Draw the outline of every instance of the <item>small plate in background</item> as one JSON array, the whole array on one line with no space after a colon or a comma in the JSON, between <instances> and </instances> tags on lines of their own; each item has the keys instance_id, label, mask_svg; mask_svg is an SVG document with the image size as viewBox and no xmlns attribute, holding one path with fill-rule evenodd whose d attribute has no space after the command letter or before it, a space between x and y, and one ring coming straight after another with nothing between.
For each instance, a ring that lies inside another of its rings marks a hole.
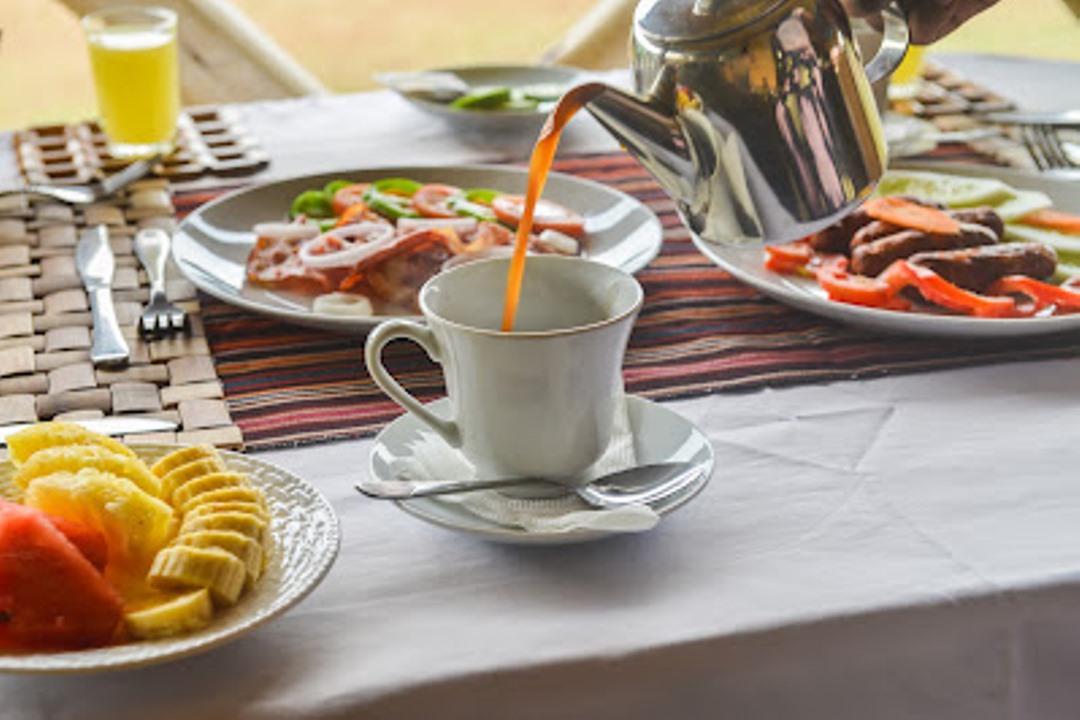
<instances>
[{"instance_id":1,"label":"small plate in background","mask_svg":"<svg viewBox=\"0 0 1080 720\"><path fill-rule=\"evenodd\" d=\"M421 110L437 116L464 129L480 129L537 134L559 95L582 80L585 73L579 69L562 66L509 66L478 66L439 68L418 72L380 74L376 78ZM505 87L515 94L532 91L545 99L538 101L535 107L459 108L452 106L453 99L460 94Z\"/></svg>"}]
</instances>

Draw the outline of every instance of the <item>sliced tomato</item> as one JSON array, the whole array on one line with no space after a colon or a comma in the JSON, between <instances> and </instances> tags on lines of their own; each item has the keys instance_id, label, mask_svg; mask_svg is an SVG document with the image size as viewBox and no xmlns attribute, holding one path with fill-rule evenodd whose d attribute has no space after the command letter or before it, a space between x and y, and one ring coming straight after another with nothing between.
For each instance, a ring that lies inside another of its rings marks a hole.
<instances>
[{"instance_id":1,"label":"sliced tomato","mask_svg":"<svg viewBox=\"0 0 1080 720\"><path fill-rule=\"evenodd\" d=\"M863 208L867 215L877 220L906 228L918 230L929 234L954 235L960 232L960 222L942 210L913 202L896 196L887 196L872 199L863 204Z\"/></svg>"},{"instance_id":2,"label":"sliced tomato","mask_svg":"<svg viewBox=\"0 0 1080 720\"><path fill-rule=\"evenodd\" d=\"M364 193L369 186L369 183L353 183L340 188L334 192L332 199L332 208L335 215L341 216L348 208L360 202L363 198Z\"/></svg>"},{"instance_id":3,"label":"sliced tomato","mask_svg":"<svg viewBox=\"0 0 1080 720\"><path fill-rule=\"evenodd\" d=\"M552 201L539 199L534 210L532 230L534 234L550 229L578 238L583 237L585 230L584 218L576 212ZM525 197L516 195L500 195L492 200L492 208L499 220L516 228L520 222L524 212Z\"/></svg>"},{"instance_id":4,"label":"sliced tomato","mask_svg":"<svg viewBox=\"0 0 1080 720\"><path fill-rule=\"evenodd\" d=\"M1056 312L1069 313L1080 312L1080 291L1047 283L1028 276L1018 275L1014 275L1000 278L986 291L992 295L1003 295L1018 294L1030 298L1038 310L1052 305Z\"/></svg>"},{"instance_id":5,"label":"sliced tomato","mask_svg":"<svg viewBox=\"0 0 1080 720\"><path fill-rule=\"evenodd\" d=\"M412 195L412 203L416 210L424 217L437 218L452 218L457 217L457 213L449 206L448 201L454 197L459 197L464 193L461 189L454 186L439 184L429 184L421 187Z\"/></svg>"},{"instance_id":6,"label":"sliced tomato","mask_svg":"<svg viewBox=\"0 0 1080 720\"><path fill-rule=\"evenodd\" d=\"M791 242L766 246L765 251L766 255L765 268L771 271L783 274L795 274L806 268L814 256L814 252L808 240L799 240Z\"/></svg>"}]
</instances>

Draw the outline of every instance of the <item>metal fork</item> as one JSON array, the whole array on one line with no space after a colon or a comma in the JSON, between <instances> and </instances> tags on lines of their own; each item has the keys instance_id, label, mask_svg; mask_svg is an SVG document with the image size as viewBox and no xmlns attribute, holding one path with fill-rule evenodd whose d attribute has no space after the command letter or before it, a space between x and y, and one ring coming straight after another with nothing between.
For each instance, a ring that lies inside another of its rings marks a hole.
<instances>
[{"instance_id":1,"label":"metal fork","mask_svg":"<svg viewBox=\"0 0 1080 720\"><path fill-rule=\"evenodd\" d=\"M140 333L146 338L161 338L185 330L187 323L187 316L184 310L167 299L165 289L165 268L171 245L170 236L161 228L144 228L137 233L134 242L135 253L146 271L150 282L150 300L139 320Z\"/></svg>"},{"instance_id":2,"label":"metal fork","mask_svg":"<svg viewBox=\"0 0 1080 720\"><path fill-rule=\"evenodd\" d=\"M1054 127L1046 125L1022 125L1017 128L1021 139L1038 168L1043 171L1067 168L1080 168L1080 163L1073 161L1056 131Z\"/></svg>"},{"instance_id":3,"label":"metal fork","mask_svg":"<svg viewBox=\"0 0 1080 720\"><path fill-rule=\"evenodd\" d=\"M81 205L97 202L106 198L147 175L162 158L161 154L133 162L122 170L101 180L97 180L85 185L56 185L28 184L17 188L0 191L0 196L24 193L48 197L68 204Z\"/></svg>"}]
</instances>

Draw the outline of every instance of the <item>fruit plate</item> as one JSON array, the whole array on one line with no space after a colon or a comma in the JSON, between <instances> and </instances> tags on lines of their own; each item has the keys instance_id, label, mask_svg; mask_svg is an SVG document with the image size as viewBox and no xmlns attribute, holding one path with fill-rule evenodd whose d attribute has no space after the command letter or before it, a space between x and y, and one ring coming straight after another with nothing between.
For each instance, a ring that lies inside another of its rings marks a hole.
<instances>
[{"instance_id":1,"label":"fruit plate","mask_svg":"<svg viewBox=\"0 0 1080 720\"><path fill-rule=\"evenodd\" d=\"M242 454L220 451L230 469L247 474L252 484L263 491L271 516L272 550L263 577L231 608L217 612L210 625L200 630L175 637L152 641L139 641L99 648L64 652L0 654L0 672L56 674L83 673L151 665L200 653L236 639L287 611L315 588L333 565L340 543L340 527L334 511L322 494L308 483L279 467ZM177 448L169 445L131 444L131 448L149 464ZM17 498L16 488L11 480L13 465L6 460L0 464L0 497Z\"/></svg>"}]
</instances>

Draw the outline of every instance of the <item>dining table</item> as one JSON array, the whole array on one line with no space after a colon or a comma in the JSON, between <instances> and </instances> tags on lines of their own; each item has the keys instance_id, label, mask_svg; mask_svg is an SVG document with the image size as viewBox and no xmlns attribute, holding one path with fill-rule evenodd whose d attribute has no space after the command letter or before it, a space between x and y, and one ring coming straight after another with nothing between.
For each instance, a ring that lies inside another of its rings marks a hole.
<instances>
[{"instance_id":1,"label":"dining table","mask_svg":"<svg viewBox=\"0 0 1080 720\"><path fill-rule=\"evenodd\" d=\"M340 524L340 548L326 576L287 612L225 643L163 662L92 672L0 673L0 716L3 720L386 718L873 718L1061 720L1080 716L1080 388L1080 333L977 339L905 337L841 323L783 305L742 284L696 252L667 199L594 119L583 113L568 125L554 168L637 194L664 221L665 247L640 273L647 299L627 356L626 390L696 426L715 456L712 476L698 494L645 533L617 533L587 542L510 543L421 521L394 504L361 496L353 486L368 477L380 432L404 413L373 387L363 365L363 336L298 326L200 294L208 347L247 453L300 477L326 497ZM232 190L304 175L383 167L489 165L525 167L533 139L516 133L472 132L424 113L388 89L229 105L265 154L266 165L253 174L196 177L172 188L181 215ZM930 55L934 63L987 87L1026 110L1052 111L1080 107L1080 63L961 53ZM13 128L0 137L0 187L19 180ZM626 71L597 73L609 82L629 83Z\"/></svg>"}]
</instances>

